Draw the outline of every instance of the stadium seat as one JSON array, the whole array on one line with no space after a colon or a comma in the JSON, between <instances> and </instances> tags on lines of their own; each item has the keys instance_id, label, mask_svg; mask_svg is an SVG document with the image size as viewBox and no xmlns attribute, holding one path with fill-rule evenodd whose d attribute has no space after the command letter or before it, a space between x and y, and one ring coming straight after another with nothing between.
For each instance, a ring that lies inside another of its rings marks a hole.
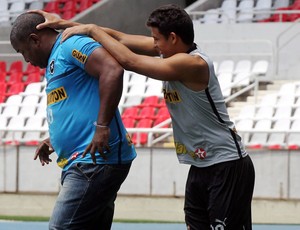
<instances>
[{"instance_id":1,"label":"stadium seat","mask_svg":"<svg viewBox=\"0 0 300 230\"><path fill-rule=\"evenodd\" d=\"M253 20L254 12L253 14L254 1L252 0L244 0L239 3L238 8L239 12L237 16L237 22L242 23L248 22L252 22Z\"/></svg>"},{"instance_id":2,"label":"stadium seat","mask_svg":"<svg viewBox=\"0 0 300 230\"><path fill-rule=\"evenodd\" d=\"M79 12L81 12L87 9L93 5L93 1L89 0L79 0Z\"/></svg>"},{"instance_id":3,"label":"stadium seat","mask_svg":"<svg viewBox=\"0 0 300 230\"><path fill-rule=\"evenodd\" d=\"M141 86L146 84L147 78L145 75L143 75L133 72L131 72L131 75L128 83L130 84L128 85L139 85Z\"/></svg>"},{"instance_id":4,"label":"stadium seat","mask_svg":"<svg viewBox=\"0 0 300 230\"><path fill-rule=\"evenodd\" d=\"M288 149L292 150L296 150L300 149L300 119L297 119L292 122L291 127L287 140L288 145Z\"/></svg>"},{"instance_id":5,"label":"stadium seat","mask_svg":"<svg viewBox=\"0 0 300 230\"><path fill-rule=\"evenodd\" d=\"M220 9L221 14L220 21L222 23L235 23L236 20L237 4L236 0L226 0L222 2Z\"/></svg>"},{"instance_id":6,"label":"stadium seat","mask_svg":"<svg viewBox=\"0 0 300 230\"><path fill-rule=\"evenodd\" d=\"M138 144L145 145L147 143L148 139L148 133L133 133L132 138L132 142L136 145L140 145ZM153 120L151 119L140 119L136 125L136 128L151 128L153 123Z\"/></svg>"},{"instance_id":7,"label":"stadium seat","mask_svg":"<svg viewBox=\"0 0 300 230\"><path fill-rule=\"evenodd\" d=\"M133 118L122 118L123 123L126 128L134 128L136 123L136 120Z\"/></svg>"},{"instance_id":8,"label":"stadium seat","mask_svg":"<svg viewBox=\"0 0 300 230\"><path fill-rule=\"evenodd\" d=\"M15 61L11 63L7 72L8 75L12 75L11 74L16 72L21 73L23 73L23 62L19 60Z\"/></svg>"},{"instance_id":9,"label":"stadium seat","mask_svg":"<svg viewBox=\"0 0 300 230\"><path fill-rule=\"evenodd\" d=\"M276 93L270 93L272 94L268 94L264 95L259 103L259 106L273 106L277 104L278 96Z\"/></svg>"},{"instance_id":10,"label":"stadium seat","mask_svg":"<svg viewBox=\"0 0 300 230\"><path fill-rule=\"evenodd\" d=\"M155 96L149 96L145 97L140 105L137 106L141 108L144 107L158 107L159 105L159 100L160 100L158 96L154 95Z\"/></svg>"},{"instance_id":11,"label":"stadium seat","mask_svg":"<svg viewBox=\"0 0 300 230\"><path fill-rule=\"evenodd\" d=\"M7 96L12 96L10 95L18 94L24 91L24 84L20 82L19 83L15 83L9 86L6 93L4 94Z\"/></svg>"},{"instance_id":12,"label":"stadium seat","mask_svg":"<svg viewBox=\"0 0 300 230\"><path fill-rule=\"evenodd\" d=\"M57 1L51 1L47 2L43 10L47 12L53 13L60 14L59 2Z\"/></svg>"},{"instance_id":13,"label":"stadium seat","mask_svg":"<svg viewBox=\"0 0 300 230\"><path fill-rule=\"evenodd\" d=\"M254 8L254 9L256 12L255 16L255 20L257 21L269 18L271 15L270 13L262 12L265 11L271 11L272 7L272 0L257 0L256 4ZM260 12L262 13L259 13Z\"/></svg>"},{"instance_id":14,"label":"stadium seat","mask_svg":"<svg viewBox=\"0 0 300 230\"><path fill-rule=\"evenodd\" d=\"M1 145L2 141L4 138L6 132L5 129L7 128L8 120L9 118L4 116L0 116L0 143ZM1 109L0 111L1 113Z\"/></svg>"},{"instance_id":15,"label":"stadium seat","mask_svg":"<svg viewBox=\"0 0 300 230\"><path fill-rule=\"evenodd\" d=\"M242 119L237 122L236 123L236 128L238 132L241 136L245 145L249 145L248 144L250 140L250 135L249 130L250 132L253 128L254 124L254 120L251 118L245 118L247 119Z\"/></svg>"},{"instance_id":16,"label":"stadium seat","mask_svg":"<svg viewBox=\"0 0 300 230\"><path fill-rule=\"evenodd\" d=\"M23 0L19 0L17 1L12 1L10 5L9 11L11 18L12 16L11 21L13 22L18 15L24 12L25 12L25 1Z\"/></svg>"},{"instance_id":17,"label":"stadium seat","mask_svg":"<svg viewBox=\"0 0 300 230\"><path fill-rule=\"evenodd\" d=\"M44 8L44 2L46 1L40 1L32 0L29 4L29 5L28 9L31 10L43 10Z\"/></svg>"},{"instance_id":18,"label":"stadium seat","mask_svg":"<svg viewBox=\"0 0 300 230\"><path fill-rule=\"evenodd\" d=\"M275 112L273 118L277 119L290 118L292 115L292 106L286 105L282 105L277 107Z\"/></svg>"},{"instance_id":19,"label":"stadium seat","mask_svg":"<svg viewBox=\"0 0 300 230\"><path fill-rule=\"evenodd\" d=\"M46 118L46 106L47 105L43 106L39 104L38 106L37 104L36 113L33 115L36 117L41 117Z\"/></svg>"},{"instance_id":20,"label":"stadium seat","mask_svg":"<svg viewBox=\"0 0 300 230\"><path fill-rule=\"evenodd\" d=\"M7 99L6 104L9 105L20 105L22 103L23 99L23 97L21 95L17 94L15 95L9 96Z\"/></svg>"},{"instance_id":21,"label":"stadium seat","mask_svg":"<svg viewBox=\"0 0 300 230\"><path fill-rule=\"evenodd\" d=\"M252 73L257 75L260 76L266 76L268 70L269 64L270 63L266 60L257 60L254 64L252 68Z\"/></svg>"},{"instance_id":22,"label":"stadium seat","mask_svg":"<svg viewBox=\"0 0 300 230\"><path fill-rule=\"evenodd\" d=\"M220 19L219 18L219 10L217 9L209 9L209 11L208 9L202 19L200 19L200 22L206 24L215 24L219 23Z\"/></svg>"},{"instance_id":23,"label":"stadium seat","mask_svg":"<svg viewBox=\"0 0 300 230\"><path fill-rule=\"evenodd\" d=\"M257 131L253 133L248 144L248 147L252 149L259 149L265 147L267 143L268 137L268 130L270 130L272 125L272 121L269 119L260 119L262 120L258 120L255 125L253 130L255 131ZM256 132L258 131L260 131L260 132ZM266 132L263 132L264 131Z\"/></svg>"},{"instance_id":24,"label":"stadium seat","mask_svg":"<svg viewBox=\"0 0 300 230\"><path fill-rule=\"evenodd\" d=\"M7 66L7 65L5 61L0 61L0 73L5 73L6 76Z\"/></svg>"},{"instance_id":25,"label":"stadium seat","mask_svg":"<svg viewBox=\"0 0 300 230\"><path fill-rule=\"evenodd\" d=\"M4 72L0 72L0 83L6 83L6 73Z\"/></svg>"},{"instance_id":26,"label":"stadium seat","mask_svg":"<svg viewBox=\"0 0 300 230\"><path fill-rule=\"evenodd\" d=\"M12 72L9 76L7 82L8 85L12 85L18 83L22 83L23 81L23 73L21 72Z\"/></svg>"},{"instance_id":27,"label":"stadium seat","mask_svg":"<svg viewBox=\"0 0 300 230\"><path fill-rule=\"evenodd\" d=\"M136 106L135 107L131 107L125 108L121 116L123 118L121 119L131 118L135 119L135 118L138 114L140 109Z\"/></svg>"},{"instance_id":28,"label":"stadium seat","mask_svg":"<svg viewBox=\"0 0 300 230\"><path fill-rule=\"evenodd\" d=\"M273 9L281 8L284 7L288 7L289 5L290 0L275 0L273 5Z\"/></svg>"},{"instance_id":29,"label":"stadium seat","mask_svg":"<svg viewBox=\"0 0 300 230\"><path fill-rule=\"evenodd\" d=\"M267 145L269 149L275 150L282 149L284 148L286 144L285 140L286 138L286 134L289 130L290 129L291 121L289 118L282 118L284 119L280 119L276 120L274 125L273 130L277 132L275 132L271 133L267 142ZM282 133L278 132L281 131L282 131Z\"/></svg>"},{"instance_id":30,"label":"stadium seat","mask_svg":"<svg viewBox=\"0 0 300 230\"><path fill-rule=\"evenodd\" d=\"M23 73L24 75L28 75L32 73L38 73L36 72L40 73L40 68L36 66L34 66L30 63L28 63L24 72Z\"/></svg>"},{"instance_id":31,"label":"stadium seat","mask_svg":"<svg viewBox=\"0 0 300 230\"><path fill-rule=\"evenodd\" d=\"M134 118L137 120L146 119L153 119L155 115L156 111L156 108L151 106L146 106L142 108L141 108L138 115Z\"/></svg>"},{"instance_id":32,"label":"stadium seat","mask_svg":"<svg viewBox=\"0 0 300 230\"><path fill-rule=\"evenodd\" d=\"M25 88L28 84L36 82L40 82L41 81L41 77L40 72L32 72L31 74L30 72L23 82L25 86Z\"/></svg>"},{"instance_id":33,"label":"stadium seat","mask_svg":"<svg viewBox=\"0 0 300 230\"><path fill-rule=\"evenodd\" d=\"M255 115L255 119L270 119L272 118L274 113L274 109L273 105L271 106L265 105L267 106L262 106L258 107L257 111Z\"/></svg>"},{"instance_id":34,"label":"stadium seat","mask_svg":"<svg viewBox=\"0 0 300 230\"><path fill-rule=\"evenodd\" d=\"M0 82L0 95L3 95L4 96L7 89L7 84L4 82Z\"/></svg>"},{"instance_id":35,"label":"stadium seat","mask_svg":"<svg viewBox=\"0 0 300 230\"><path fill-rule=\"evenodd\" d=\"M247 105L242 108L241 109L237 117L237 119L241 120L242 119L252 118L251 119L255 116L256 109L254 105Z\"/></svg>"},{"instance_id":36,"label":"stadium seat","mask_svg":"<svg viewBox=\"0 0 300 230\"><path fill-rule=\"evenodd\" d=\"M20 108L18 116L29 117L34 116L36 112L36 105L21 105Z\"/></svg>"},{"instance_id":37,"label":"stadium seat","mask_svg":"<svg viewBox=\"0 0 300 230\"><path fill-rule=\"evenodd\" d=\"M41 129L42 126L44 121L44 118L42 117L30 116L32 117L29 117L25 125L25 128L29 130L27 131L25 131L22 140L25 144L26 145L30 146L34 145L38 145L39 141L40 141L41 131L37 131L35 130Z\"/></svg>"},{"instance_id":38,"label":"stadium seat","mask_svg":"<svg viewBox=\"0 0 300 230\"><path fill-rule=\"evenodd\" d=\"M225 98L231 95L232 86L231 85L233 81L233 76L232 72L220 72L218 76L218 80L221 87L222 92L224 97Z\"/></svg>"},{"instance_id":39,"label":"stadium seat","mask_svg":"<svg viewBox=\"0 0 300 230\"><path fill-rule=\"evenodd\" d=\"M45 87L44 83L38 82L31 82L33 83L29 83L26 87L23 93L22 94L26 95L35 94L39 95L43 93L44 85Z\"/></svg>"},{"instance_id":40,"label":"stadium seat","mask_svg":"<svg viewBox=\"0 0 300 230\"><path fill-rule=\"evenodd\" d=\"M226 60L222 60L219 65L218 67L218 71L217 74L224 73L233 73L234 69L234 61L232 60L224 59Z\"/></svg>"},{"instance_id":41,"label":"stadium seat","mask_svg":"<svg viewBox=\"0 0 300 230\"><path fill-rule=\"evenodd\" d=\"M7 126L8 131L7 131L5 136L4 139L4 143L6 144L15 145L19 145L23 137L23 131L15 131L24 128L25 124L25 117L17 116L13 116L10 120Z\"/></svg>"}]
</instances>

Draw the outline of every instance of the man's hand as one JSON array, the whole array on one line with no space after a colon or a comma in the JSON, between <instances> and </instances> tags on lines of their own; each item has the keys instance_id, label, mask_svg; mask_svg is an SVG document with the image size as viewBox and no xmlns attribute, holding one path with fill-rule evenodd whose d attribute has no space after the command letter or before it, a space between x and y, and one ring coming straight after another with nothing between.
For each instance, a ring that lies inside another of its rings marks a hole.
<instances>
[{"instance_id":1,"label":"man's hand","mask_svg":"<svg viewBox=\"0 0 300 230\"><path fill-rule=\"evenodd\" d=\"M88 145L83 154L82 157L85 157L87 153L90 153L94 164L96 164L96 158L95 153L98 151L105 161L107 158L104 153L104 152L106 149L109 153L110 149L108 143L109 138L110 134L110 128L105 126L101 127L97 126L96 129L96 131L93 138L91 143Z\"/></svg>"},{"instance_id":2,"label":"man's hand","mask_svg":"<svg viewBox=\"0 0 300 230\"><path fill-rule=\"evenodd\" d=\"M57 14L52 13L48 13L44 11L40 10L31 10L27 12L33 13L37 13L41 15L45 18L45 22L38 25L37 26L36 28L39 29L47 28L59 29L63 29L60 24L65 20L61 19L59 15Z\"/></svg>"},{"instance_id":3,"label":"man's hand","mask_svg":"<svg viewBox=\"0 0 300 230\"><path fill-rule=\"evenodd\" d=\"M36 160L38 156L43 167L46 164L50 164L48 163L53 161L48 156L54 152L54 150L50 142L50 139L48 138L41 142L36 150L34 158L34 160Z\"/></svg>"},{"instance_id":4,"label":"man's hand","mask_svg":"<svg viewBox=\"0 0 300 230\"><path fill-rule=\"evenodd\" d=\"M78 34L82 34L90 36L91 30L92 32L94 28L95 29L99 27L93 24L88 24L84 25L80 25L68 28L63 31L62 36L62 42L73 35Z\"/></svg>"}]
</instances>

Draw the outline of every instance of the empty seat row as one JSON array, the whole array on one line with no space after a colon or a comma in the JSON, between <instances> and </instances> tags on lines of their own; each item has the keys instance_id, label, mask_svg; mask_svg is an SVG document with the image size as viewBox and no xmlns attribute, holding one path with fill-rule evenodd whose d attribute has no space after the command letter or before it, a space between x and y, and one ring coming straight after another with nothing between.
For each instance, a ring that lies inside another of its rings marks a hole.
<instances>
[{"instance_id":1,"label":"empty seat row","mask_svg":"<svg viewBox=\"0 0 300 230\"><path fill-rule=\"evenodd\" d=\"M214 66L217 77L220 84L223 95L225 98L231 95L233 87L234 88L248 86L250 82L254 82L254 77L266 77L268 73L269 67L269 62L266 60L258 60L253 63L249 60L245 59L241 60L235 63L233 60L227 59L229 60L224 60L219 63L214 61Z\"/></svg>"},{"instance_id":2,"label":"empty seat row","mask_svg":"<svg viewBox=\"0 0 300 230\"><path fill-rule=\"evenodd\" d=\"M2 116L0 116L0 130L1 142L5 144L13 144L17 145L21 144L30 145L36 145L42 140L48 137L48 126L47 122L44 117L28 117L15 116L10 118Z\"/></svg>"},{"instance_id":3,"label":"empty seat row","mask_svg":"<svg viewBox=\"0 0 300 230\"><path fill-rule=\"evenodd\" d=\"M259 120L255 123L252 119L247 119L241 120L235 124L238 131L241 135L243 139L245 144L248 148L257 149L263 148L276 149L300 149L300 119L292 120L286 118L282 118L275 121L268 119L263 119Z\"/></svg>"},{"instance_id":4,"label":"empty seat row","mask_svg":"<svg viewBox=\"0 0 300 230\"><path fill-rule=\"evenodd\" d=\"M298 5L297 0L290 6L289 0L256 0L258 1L250 0L243 0L239 1L235 0L225 0L221 2L220 8L216 8L207 10L203 16L198 21L202 23L230 23L261 22L270 18L274 10L279 9L279 10L283 9L287 9L291 10L293 9L297 9ZM295 15L293 19L295 21Z\"/></svg>"}]
</instances>

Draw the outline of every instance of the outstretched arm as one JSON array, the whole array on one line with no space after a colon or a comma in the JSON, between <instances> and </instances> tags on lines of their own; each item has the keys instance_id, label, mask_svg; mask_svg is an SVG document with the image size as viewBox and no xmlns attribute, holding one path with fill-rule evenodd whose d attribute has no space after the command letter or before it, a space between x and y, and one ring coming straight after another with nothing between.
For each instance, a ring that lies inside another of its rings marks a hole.
<instances>
[{"instance_id":1,"label":"outstretched arm","mask_svg":"<svg viewBox=\"0 0 300 230\"><path fill-rule=\"evenodd\" d=\"M124 33L110 28L104 27L99 27L111 36L126 46L131 50L136 53L154 56L158 54L154 47L154 42L152 37L140 35L133 35ZM75 26L80 25L80 23L71 21L65 20L59 17L55 14L48 13L44 11L40 10L32 10L29 12L34 12L43 15L45 19L45 22L37 26L37 29L42 29L48 27L55 29L64 29Z\"/></svg>"}]
</instances>

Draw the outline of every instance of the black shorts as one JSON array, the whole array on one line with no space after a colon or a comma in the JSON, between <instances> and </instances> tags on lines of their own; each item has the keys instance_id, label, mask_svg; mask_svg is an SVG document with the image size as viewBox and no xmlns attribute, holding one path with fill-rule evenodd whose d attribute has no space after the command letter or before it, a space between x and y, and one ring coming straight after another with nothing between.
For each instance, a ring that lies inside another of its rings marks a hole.
<instances>
[{"instance_id":1,"label":"black shorts","mask_svg":"<svg viewBox=\"0 0 300 230\"><path fill-rule=\"evenodd\" d=\"M251 159L248 155L247 157L234 161L226 162L203 168L191 166L187 179L184 210L185 210L185 220L189 230L252 230L251 209L251 204L253 193L255 176L254 167Z\"/></svg>"}]
</instances>

